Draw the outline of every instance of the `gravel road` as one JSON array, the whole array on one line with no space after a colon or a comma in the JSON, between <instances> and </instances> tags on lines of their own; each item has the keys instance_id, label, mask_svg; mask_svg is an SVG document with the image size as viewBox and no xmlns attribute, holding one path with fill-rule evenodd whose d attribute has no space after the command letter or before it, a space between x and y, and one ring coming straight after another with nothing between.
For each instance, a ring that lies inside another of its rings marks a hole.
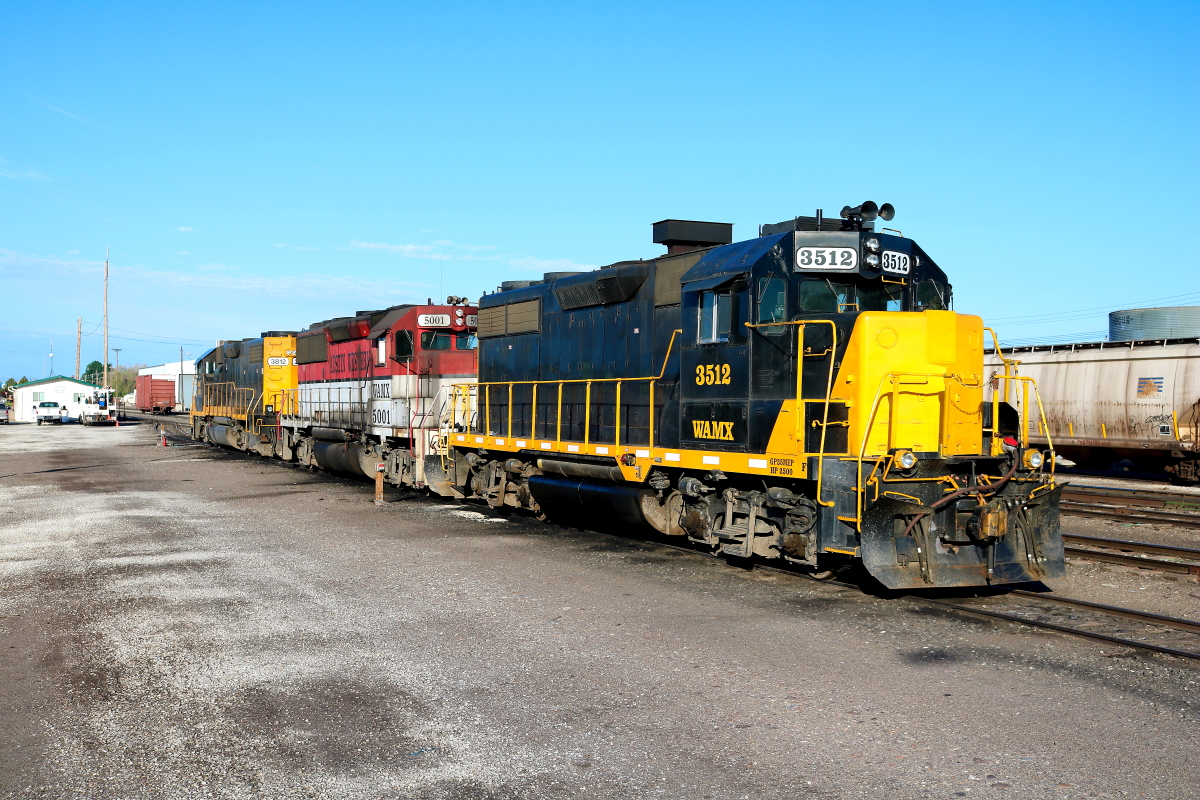
<instances>
[{"instance_id":1,"label":"gravel road","mask_svg":"<svg viewBox=\"0 0 1200 800\"><path fill-rule=\"evenodd\" d=\"M911 600L884 599L779 573L733 568L718 560L638 541L482 513L479 508L403 493L377 508L363 485L206 447L160 448L144 425L102 429L13 425L0 430L0 632L0 797L177 798L944 798L1196 798L1200 784L1197 665L940 611Z\"/></svg>"}]
</instances>

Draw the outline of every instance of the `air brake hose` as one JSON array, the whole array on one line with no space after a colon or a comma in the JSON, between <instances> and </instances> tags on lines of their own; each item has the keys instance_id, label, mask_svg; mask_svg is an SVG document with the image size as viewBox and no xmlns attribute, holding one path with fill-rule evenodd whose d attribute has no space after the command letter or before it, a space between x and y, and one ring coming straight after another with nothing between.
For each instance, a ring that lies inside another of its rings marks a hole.
<instances>
[{"instance_id":1,"label":"air brake hose","mask_svg":"<svg viewBox=\"0 0 1200 800\"><path fill-rule=\"evenodd\" d=\"M946 495L929 505L930 511L924 511L913 517L906 526L903 535L908 536L916 524L925 516L936 511L962 496L967 494L998 491L1010 480L1015 473L1018 462L1014 454L1012 467L1002 478L991 484L962 488Z\"/></svg>"}]
</instances>

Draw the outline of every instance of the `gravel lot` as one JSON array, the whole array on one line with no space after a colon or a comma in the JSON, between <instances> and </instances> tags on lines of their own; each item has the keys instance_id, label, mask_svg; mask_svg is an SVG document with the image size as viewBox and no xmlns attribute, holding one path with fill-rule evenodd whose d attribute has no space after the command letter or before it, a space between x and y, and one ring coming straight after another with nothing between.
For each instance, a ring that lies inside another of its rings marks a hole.
<instances>
[{"instance_id":1,"label":"gravel lot","mask_svg":"<svg viewBox=\"0 0 1200 800\"><path fill-rule=\"evenodd\" d=\"M366 486L205 447L160 448L145 425L107 429L12 425L0 430L0 631L0 797L229 798L942 798L1198 797L1198 665L939 611L910 600L886 600L769 571L736 569L693 553L515 518L502 519L444 500L397 494L376 508ZM1194 581L1155 581L1155 600L1200 594ZM1072 570L1073 592L1098 582Z\"/></svg>"}]
</instances>

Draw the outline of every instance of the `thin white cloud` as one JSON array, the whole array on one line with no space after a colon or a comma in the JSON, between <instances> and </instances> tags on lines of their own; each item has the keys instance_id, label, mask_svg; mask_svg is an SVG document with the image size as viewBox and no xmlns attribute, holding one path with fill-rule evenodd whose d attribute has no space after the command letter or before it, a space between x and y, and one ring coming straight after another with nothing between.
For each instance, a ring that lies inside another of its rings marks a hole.
<instances>
[{"instance_id":1,"label":"thin white cloud","mask_svg":"<svg viewBox=\"0 0 1200 800\"><path fill-rule=\"evenodd\" d=\"M9 169L0 170L0 176L12 180L18 180L22 179L48 181L49 177L31 168L27 168L23 170L7 170Z\"/></svg>"},{"instance_id":2,"label":"thin white cloud","mask_svg":"<svg viewBox=\"0 0 1200 800\"><path fill-rule=\"evenodd\" d=\"M595 265L580 264L566 259L539 259L531 257L512 258L508 261L509 265L518 269L540 272L586 271L596 269Z\"/></svg>"},{"instance_id":3,"label":"thin white cloud","mask_svg":"<svg viewBox=\"0 0 1200 800\"><path fill-rule=\"evenodd\" d=\"M195 229L191 227L184 226L180 226L175 229L180 232L193 232Z\"/></svg>"},{"instance_id":4,"label":"thin white cloud","mask_svg":"<svg viewBox=\"0 0 1200 800\"><path fill-rule=\"evenodd\" d=\"M60 114L92 126L97 126L97 124L89 120L46 102L31 95L27 95L31 99L46 108Z\"/></svg>"},{"instance_id":5,"label":"thin white cloud","mask_svg":"<svg viewBox=\"0 0 1200 800\"><path fill-rule=\"evenodd\" d=\"M190 252L186 251L180 251L176 254L181 255L190 255ZM77 253L79 252L77 251L71 251Z\"/></svg>"},{"instance_id":6,"label":"thin white cloud","mask_svg":"<svg viewBox=\"0 0 1200 800\"><path fill-rule=\"evenodd\" d=\"M431 244L394 244L354 240L349 244L350 249L364 249L381 250L398 254L404 257L440 261L456 260L461 261L496 260L500 256L478 256L461 253L448 253L438 248L451 247L469 252L495 249L496 245L456 245L448 240L438 240Z\"/></svg>"},{"instance_id":7,"label":"thin white cloud","mask_svg":"<svg viewBox=\"0 0 1200 800\"><path fill-rule=\"evenodd\" d=\"M409 257L426 257L434 251L434 247L430 245L406 244L393 244L352 240L349 246L353 249L363 249L382 250L399 254Z\"/></svg>"},{"instance_id":8,"label":"thin white cloud","mask_svg":"<svg viewBox=\"0 0 1200 800\"><path fill-rule=\"evenodd\" d=\"M231 274L237 267L213 263L198 267L199 273L192 273L117 266L112 268L113 279L119 281L136 280L139 284L170 289L187 288L275 295L297 295L325 299L344 299L352 303L362 303L364 298L417 299L417 291L423 292L431 286L425 283L362 279L350 276ZM6 280L21 279L40 270L55 269L57 274L71 273L94 276L102 272L103 261L55 259L0 249L0 276Z\"/></svg>"}]
</instances>

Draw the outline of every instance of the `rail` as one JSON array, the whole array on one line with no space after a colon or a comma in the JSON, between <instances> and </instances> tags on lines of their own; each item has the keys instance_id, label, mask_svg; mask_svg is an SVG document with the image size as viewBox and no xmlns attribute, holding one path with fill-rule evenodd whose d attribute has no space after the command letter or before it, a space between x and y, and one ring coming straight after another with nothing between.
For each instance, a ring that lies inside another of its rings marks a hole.
<instances>
[{"instance_id":1,"label":"rail","mask_svg":"<svg viewBox=\"0 0 1200 800\"><path fill-rule=\"evenodd\" d=\"M1148 568L1181 574L1200 575L1200 550L1159 544L1063 533L1065 555L1081 558L1142 568Z\"/></svg>"}]
</instances>

